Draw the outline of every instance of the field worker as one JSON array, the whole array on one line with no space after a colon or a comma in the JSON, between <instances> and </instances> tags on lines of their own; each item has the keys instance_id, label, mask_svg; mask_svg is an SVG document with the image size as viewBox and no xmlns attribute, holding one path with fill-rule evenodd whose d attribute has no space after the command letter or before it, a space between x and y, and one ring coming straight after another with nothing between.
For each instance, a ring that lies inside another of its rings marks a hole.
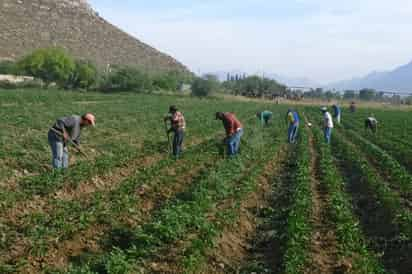
<instances>
[{"instance_id":1,"label":"field worker","mask_svg":"<svg viewBox=\"0 0 412 274\"><path fill-rule=\"evenodd\" d=\"M289 123L288 132L288 142L291 143L291 144L296 142L298 131L300 119L298 114L297 112L292 110L293 109L288 109L286 118L288 125Z\"/></svg>"},{"instance_id":2,"label":"field worker","mask_svg":"<svg viewBox=\"0 0 412 274\"><path fill-rule=\"evenodd\" d=\"M337 123L340 124L341 122L341 109L338 105L334 105L332 106L334 113L334 118L335 118Z\"/></svg>"},{"instance_id":3,"label":"field worker","mask_svg":"<svg viewBox=\"0 0 412 274\"><path fill-rule=\"evenodd\" d=\"M353 100L350 105L350 110L353 114L356 110L356 104Z\"/></svg>"},{"instance_id":4,"label":"field worker","mask_svg":"<svg viewBox=\"0 0 412 274\"><path fill-rule=\"evenodd\" d=\"M182 113L178 111L177 107L173 105L169 107L169 115L164 118L165 121L169 120L171 124L171 128L168 130L167 134L174 133L173 142L173 156L177 158L179 157L182 151L182 143L183 145L185 127L186 127L185 119Z\"/></svg>"},{"instance_id":5,"label":"field worker","mask_svg":"<svg viewBox=\"0 0 412 274\"><path fill-rule=\"evenodd\" d=\"M52 152L52 164L53 168L58 169L67 169L69 164L69 156L68 152L67 143L72 143L78 147L80 144L80 140L81 130L86 127L91 126L95 126L95 117L92 113L87 113L82 116L74 115L66 117L59 118L49 131L48 134L48 141L50 145Z\"/></svg>"},{"instance_id":6,"label":"field worker","mask_svg":"<svg viewBox=\"0 0 412 274\"><path fill-rule=\"evenodd\" d=\"M324 122L323 121L324 127L324 132L325 140L327 144L331 144L330 143L332 132L332 130L334 126L333 124L333 120L331 115L328 111L326 107L322 107L321 110L323 114L323 118Z\"/></svg>"},{"instance_id":7,"label":"field worker","mask_svg":"<svg viewBox=\"0 0 412 274\"><path fill-rule=\"evenodd\" d=\"M272 118L273 114L273 113L267 110L266 110L262 112L258 112L256 115L258 119L260 119L262 125L268 126L267 125L269 124L269 120Z\"/></svg>"},{"instance_id":8,"label":"field worker","mask_svg":"<svg viewBox=\"0 0 412 274\"><path fill-rule=\"evenodd\" d=\"M365 130L371 129L370 130L374 133L378 132L377 131L378 122L376 118L375 119L373 114L365 120Z\"/></svg>"},{"instance_id":9,"label":"field worker","mask_svg":"<svg viewBox=\"0 0 412 274\"><path fill-rule=\"evenodd\" d=\"M243 134L243 129L242 125L233 113L226 112L226 113L221 112L217 112L216 115L216 120L221 120L225 129L226 133L225 143L227 144L227 149L228 147L227 154L230 156L235 156L239 151L240 144L241 138Z\"/></svg>"}]
</instances>

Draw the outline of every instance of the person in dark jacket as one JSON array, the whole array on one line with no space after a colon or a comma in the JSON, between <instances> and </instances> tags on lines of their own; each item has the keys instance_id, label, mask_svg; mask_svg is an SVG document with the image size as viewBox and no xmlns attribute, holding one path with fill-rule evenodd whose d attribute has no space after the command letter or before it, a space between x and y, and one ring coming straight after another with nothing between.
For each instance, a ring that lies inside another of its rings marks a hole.
<instances>
[{"instance_id":1,"label":"person in dark jacket","mask_svg":"<svg viewBox=\"0 0 412 274\"><path fill-rule=\"evenodd\" d=\"M69 165L69 155L67 145L70 142L72 142L79 147L80 143L80 139L81 131L84 127L91 126L95 126L95 117L92 113L87 113L82 116L74 115L66 117L59 118L48 132L48 141L51 148L52 154L52 165L54 169L67 169Z\"/></svg>"},{"instance_id":2,"label":"person in dark jacket","mask_svg":"<svg viewBox=\"0 0 412 274\"><path fill-rule=\"evenodd\" d=\"M227 145L227 154L230 156L236 156L239 151L241 138L243 134L243 127L239 120L236 118L235 114L229 112L223 113L225 112L217 112L216 115L216 120L221 120L225 129L226 133L226 136L225 141Z\"/></svg>"}]
</instances>

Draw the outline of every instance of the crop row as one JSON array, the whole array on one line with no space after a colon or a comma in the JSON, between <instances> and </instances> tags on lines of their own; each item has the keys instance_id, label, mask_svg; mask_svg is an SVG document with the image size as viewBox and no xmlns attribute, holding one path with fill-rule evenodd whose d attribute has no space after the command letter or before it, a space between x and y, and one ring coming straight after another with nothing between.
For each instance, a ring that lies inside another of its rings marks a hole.
<instances>
[{"instance_id":1,"label":"crop row","mask_svg":"<svg viewBox=\"0 0 412 274\"><path fill-rule=\"evenodd\" d=\"M312 228L310 220L312 212L311 174L310 173L310 155L308 138L306 130L302 130L300 133L299 142L296 153L296 168L293 179L292 205L287 218L287 226L285 236L287 240L286 245L286 250L284 256L284 273L301 273L307 263L308 257L308 246L310 242Z\"/></svg>"},{"instance_id":2,"label":"crop row","mask_svg":"<svg viewBox=\"0 0 412 274\"><path fill-rule=\"evenodd\" d=\"M55 200L51 205L53 210L49 212L41 212L28 215L22 222L23 226L19 228L25 238L29 239L32 247L31 252L32 256L42 256L46 255L48 249L57 243L63 243L63 241L71 239L75 234L85 230L92 225L101 224L110 225L117 222L118 218L122 215L133 215L137 214L136 210L140 210L135 206L140 205L139 201L138 188L144 185L148 187L154 184L162 185L175 183L172 176L172 179L166 175L168 167L175 162L171 159L164 159L148 169L137 169L134 176L129 177L119 184L119 187L112 191L95 193L89 200L81 201L63 201ZM216 145L213 141L203 143L187 150L185 157L189 158L184 165L180 165L176 172L187 172L204 162L209 161L217 155L205 152L211 149Z\"/></svg>"},{"instance_id":3,"label":"crop row","mask_svg":"<svg viewBox=\"0 0 412 274\"><path fill-rule=\"evenodd\" d=\"M214 233L197 233L198 237L189 241L190 243L185 247L178 264L182 267L184 273L195 273L199 269L207 262L208 250L213 248L219 235L221 235L226 228L234 224L237 220L239 216L239 212L242 202L247 196L247 195L255 190L261 174L265 168L267 161L272 160L274 155L279 147L275 144L269 143L267 148L263 148L263 152L255 150L255 153L261 156L256 160L256 164L252 170L247 173L239 182L237 186L237 190L231 200L231 202L223 207L218 207L218 213L213 217L209 216L210 220L209 221L214 228Z\"/></svg>"},{"instance_id":4,"label":"crop row","mask_svg":"<svg viewBox=\"0 0 412 274\"><path fill-rule=\"evenodd\" d=\"M345 134L351 139L351 141L357 145L379 169L383 173L387 176L384 176L392 183L399 187L401 192L401 195L404 196L412 197L412 177L409 172L386 152L379 147L364 138L360 136L356 133L350 130L344 130Z\"/></svg>"},{"instance_id":5,"label":"crop row","mask_svg":"<svg viewBox=\"0 0 412 274\"><path fill-rule=\"evenodd\" d=\"M331 149L329 145L325 145L322 138L319 130L315 130L315 135L316 144L320 149L320 161L319 166L321 173L322 182L325 186L330 197L330 201L327 210L330 217L335 225L335 229L338 242L339 253L343 262L349 258L351 261L353 273L385 273L378 261L376 255L369 251L366 244L367 243L356 219L353 214L353 210L350 197L346 192L345 185L341 175L337 169L333 159Z\"/></svg>"},{"instance_id":6,"label":"crop row","mask_svg":"<svg viewBox=\"0 0 412 274\"><path fill-rule=\"evenodd\" d=\"M384 180L380 177L378 172L373 168L371 166L367 159L362 156L357 148L346 141L339 135L333 139L333 150L344 163L348 170L359 176L359 183L366 185L369 190L376 198L389 212L393 224L398 226L401 233L406 237L410 239L412 236L412 214L405 206L399 194L393 191Z\"/></svg>"},{"instance_id":7,"label":"crop row","mask_svg":"<svg viewBox=\"0 0 412 274\"><path fill-rule=\"evenodd\" d=\"M115 249L110 253L97 259L97 263L91 263L82 267L82 269L97 269L102 263L108 272L112 264L119 256L123 258L123 266L135 267L136 263L141 266L155 255L174 246L177 242L187 240L190 235L196 235L196 240L192 242L192 256L188 253L184 264L189 270L191 265L196 265L202 254L201 249L210 247L219 230L217 223L211 221L212 216L228 216L222 212L217 212L216 208L225 201L234 199L243 193L250 191L251 187L248 178L262 162L261 157L264 150L264 144L248 140L242 142L242 152L239 158L226 161L207 172L181 197L167 204L154 214L151 221L143 225L131 229L132 239L128 248L124 249ZM247 136L253 137L253 134L248 133Z\"/></svg>"}]
</instances>

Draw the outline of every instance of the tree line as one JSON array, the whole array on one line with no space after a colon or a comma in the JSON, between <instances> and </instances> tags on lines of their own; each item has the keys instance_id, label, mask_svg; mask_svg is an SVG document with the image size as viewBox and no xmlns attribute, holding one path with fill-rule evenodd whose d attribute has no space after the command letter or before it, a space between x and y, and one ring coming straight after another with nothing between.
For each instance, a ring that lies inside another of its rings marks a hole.
<instances>
[{"instance_id":1,"label":"tree line","mask_svg":"<svg viewBox=\"0 0 412 274\"><path fill-rule=\"evenodd\" d=\"M149 72L141 68L129 66L109 66L103 70L99 70L92 62L85 60L80 60L76 59L61 48L45 48L43 49L38 49L16 61L4 61L0 63L0 74L7 74L27 76L31 76L42 81L38 85L45 88L52 86L64 89L95 90L107 92L118 92L122 91L135 92L150 92L156 90L160 90L177 91L181 89L184 83L191 83L193 76L188 73L178 71L160 72L153 71ZM2 85L14 86L11 83Z\"/></svg>"}]
</instances>

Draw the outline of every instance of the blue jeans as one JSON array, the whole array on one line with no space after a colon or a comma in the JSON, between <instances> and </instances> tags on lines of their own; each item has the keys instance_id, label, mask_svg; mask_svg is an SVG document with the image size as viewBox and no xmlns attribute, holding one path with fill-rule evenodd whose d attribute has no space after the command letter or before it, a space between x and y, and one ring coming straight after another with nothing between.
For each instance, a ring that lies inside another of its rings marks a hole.
<instances>
[{"instance_id":1,"label":"blue jeans","mask_svg":"<svg viewBox=\"0 0 412 274\"><path fill-rule=\"evenodd\" d=\"M52 165L54 169L67 169L69 165L69 156L67 146L57 137L55 133L49 131L48 136L48 141L51 148L52 154Z\"/></svg>"},{"instance_id":2,"label":"blue jeans","mask_svg":"<svg viewBox=\"0 0 412 274\"><path fill-rule=\"evenodd\" d=\"M332 128L328 127L327 126L324 130L324 134L325 140L327 144L330 144L332 132Z\"/></svg>"},{"instance_id":3,"label":"blue jeans","mask_svg":"<svg viewBox=\"0 0 412 274\"><path fill-rule=\"evenodd\" d=\"M241 137L243 134L243 129L241 129L234 134L228 138L227 142L228 150L228 154L229 156L233 156L237 154L239 150L240 145Z\"/></svg>"},{"instance_id":4,"label":"blue jeans","mask_svg":"<svg viewBox=\"0 0 412 274\"><path fill-rule=\"evenodd\" d=\"M297 137L299 124L297 123L293 123L295 124L291 124L288 129L288 142L291 143L295 143Z\"/></svg>"},{"instance_id":5,"label":"blue jeans","mask_svg":"<svg viewBox=\"0 0 412 274\"><path fill-rule=\"evenodd\" d=\"M182 150L182 145L184 138L184 130L182 129L180 129L174 132L173 145L173 155L176 157L178 157L180 154Z\"/></svg>"}]
</instances>

